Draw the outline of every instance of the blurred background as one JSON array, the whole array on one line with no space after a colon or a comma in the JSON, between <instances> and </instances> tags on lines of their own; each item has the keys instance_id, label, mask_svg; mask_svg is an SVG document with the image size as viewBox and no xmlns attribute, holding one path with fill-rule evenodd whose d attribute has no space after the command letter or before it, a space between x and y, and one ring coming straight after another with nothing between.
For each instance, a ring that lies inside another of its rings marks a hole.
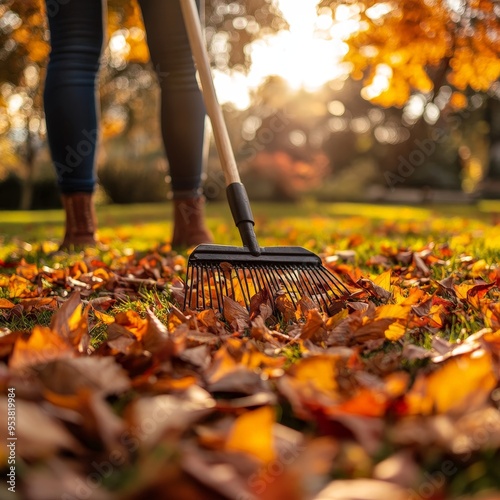
<instances>
[{"instance_id":1,"label":"blurred background","mask_svg":"<svg viewBox=\"0 0 500 500\"><path fill-rule=\"evenodd\" d=\"M251 200L301 201L309 198L321 201L468 202L484 198L500 198L500 2L480 0L434 0L366 1L344 0L206 0L205 5L206 34L217 90L224 110L241 173ZM160 202L168 197L168 167L160 141L157 77L150 64L140 12L134 0L108 0L108 41L101 68L100 93L102 112L102 137L98 154L99 200L103 203ZM40 209L60 206L47 146L42 99L44 76L49 50L44 0L0 0L0 209ZM205 184L207 198L224 198L224 184L215 149L210 143ZM59 0L50 0L47 8L57 8Z\"/></svg>"}]
</instances>

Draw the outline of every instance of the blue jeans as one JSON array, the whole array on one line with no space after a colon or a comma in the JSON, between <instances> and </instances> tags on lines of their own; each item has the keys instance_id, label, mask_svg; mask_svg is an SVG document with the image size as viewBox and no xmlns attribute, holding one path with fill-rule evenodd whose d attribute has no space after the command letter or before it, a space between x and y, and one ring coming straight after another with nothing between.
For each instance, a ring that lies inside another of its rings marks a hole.
<instances>
[{"instance_id":1,"label":"blue jeans","mask_svg":"<svg viewBox=\"0 0 500 500\"><path fill-rule=\"evenodd\" d=\"M99 133L99 102L96 85L105 30L105 0L46 0L51 40L51 49L44 90L44 102L49 146L57 175L60 191L65 194L76 192L93 192L96 182L95 163L96 145ZM161 118L162 136L170 168L173 192L197 192L201 183L205 111L201 94L196 81L195 70L178 0L139 0L145 26L152 63L157 73L161 91Z\"/></svg>"}]
</instances>

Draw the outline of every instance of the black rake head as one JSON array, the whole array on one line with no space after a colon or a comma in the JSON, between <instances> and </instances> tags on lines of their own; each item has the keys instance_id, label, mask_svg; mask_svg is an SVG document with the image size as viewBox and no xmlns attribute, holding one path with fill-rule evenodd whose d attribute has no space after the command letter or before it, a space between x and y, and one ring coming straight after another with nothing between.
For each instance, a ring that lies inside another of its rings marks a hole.
<instances>
[{"instance_id":1,"label":"black rake head","mask_svg":"<svg viewBox=\"0 0 500 500\"><path fill-rule=\"evenodd\" d=\"M250 309L250 298L263 289L267 289L274 297L282 294L286 295L295 308L302 297L308 297L323 311L329 313L338 301L350 295L349 291L333 273L324 267L319 256L301 247L261 247L261 255L255 256L245 247L201 244L189 256L185 289L184 309L200 310L207 308L216 308L223 311L224 297L229 297Z\"/></svg>"}]
</instances>

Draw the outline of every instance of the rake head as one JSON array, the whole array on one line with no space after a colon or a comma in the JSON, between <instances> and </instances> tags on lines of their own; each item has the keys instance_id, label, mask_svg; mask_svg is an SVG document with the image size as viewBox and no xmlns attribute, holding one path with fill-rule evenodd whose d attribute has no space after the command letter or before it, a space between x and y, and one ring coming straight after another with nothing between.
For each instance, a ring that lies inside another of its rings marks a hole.
<instances>
[{"instance_id":1,"label":"rake head","mask_svg":"<svg viewBox=\"0 0 500 500\"><path fill-rule=\"evenodd\" d=\"M285 294L295 307L302 296L308 296L323 312L330 313L338 301L351 294L337 277L323 266L320 257L302 247L261 247L261 255L255 256L246 247L242 247L202 244L195 248L189 258L185 289L184 309L189 308L195 310L210 308L217 308L223 310L224 296L245 304L249 310L251 297L265 288L275 297L280 294Z\"/></svg>"}]
</instances>

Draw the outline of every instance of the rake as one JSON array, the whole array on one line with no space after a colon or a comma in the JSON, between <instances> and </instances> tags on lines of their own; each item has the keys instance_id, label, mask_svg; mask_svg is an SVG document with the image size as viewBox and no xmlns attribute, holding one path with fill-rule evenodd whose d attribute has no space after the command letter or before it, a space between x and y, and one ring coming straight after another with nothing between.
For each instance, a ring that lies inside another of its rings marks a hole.
<instances>
[{"instance_id":1,"label":"rake","mask_svg":"<svg viewBox=\"0 0 500 500\"><path fill-rule=\"evenodd\" d=\"M263 290L275 299L281 295L296 308L302 298L309 297L317 307L327 313L335 310L338 302L349 295L349 291L335 275L324 267L319 256L301 247L260 247L254 229L255 223L246 190L240 178L221 107L217 99L195 0L180 0L189 41L198 72L205 104L212 126L215 141L226 183L226 194L233 219L239 231L243 247L208 244L198 245L189 256L186 276L184 309L224 308L225 296L244 304L250 310L252 296Z\"/></svg>"}]
</instances>

